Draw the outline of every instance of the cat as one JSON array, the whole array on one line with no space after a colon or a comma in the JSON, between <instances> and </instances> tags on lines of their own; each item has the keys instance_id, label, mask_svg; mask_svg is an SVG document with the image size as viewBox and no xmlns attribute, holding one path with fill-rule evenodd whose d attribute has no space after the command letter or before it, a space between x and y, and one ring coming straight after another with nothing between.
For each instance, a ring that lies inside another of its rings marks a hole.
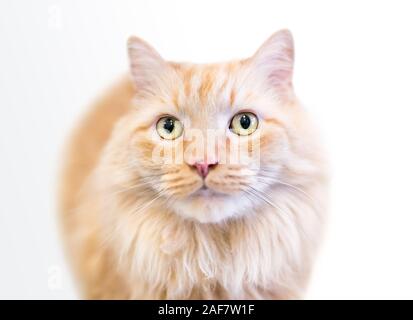
<instances>
[{"instance_id":1,"label":"cat","mask_svg":"<svg viewBox=\"0 0 413 320\"><path fill-rule=\"evenodd\" d=\"M60 203L65 246L83 297L89 299L297 299L303 297L325 224L328 178L323 151L314 127L294 92L292 83L294 52L292 35L287 29L274 33L250 58L223 63L207 64L176 63L164 60L149 44L134 36L127 41L131 72L122 78L98 101L76 129L66 150L61 182ZM215 132L218 139L204 139L209 131Z\"/></svg>"}]
</instances>

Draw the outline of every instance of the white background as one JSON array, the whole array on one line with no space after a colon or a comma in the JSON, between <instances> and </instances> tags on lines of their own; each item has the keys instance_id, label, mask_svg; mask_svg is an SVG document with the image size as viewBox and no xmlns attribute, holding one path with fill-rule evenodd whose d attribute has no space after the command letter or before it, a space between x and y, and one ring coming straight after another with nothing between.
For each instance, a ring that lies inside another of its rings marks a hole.
<instances>
[{"instance_id":1,"label":"white background","mask_svg":"<svg viewBox=\"0 0 413 320\"><path fill-rule=\"evenodd\" d=\"M412 201L413 161L413 11L408 1L127 1L23 1L1 0L0 5L0 298L76 298L77 294L66 266L56 225L56 178L65 137L92 100L123 73L127 71L126 40L129 35L135 34L147 40L167 59L200 62L209 62L249 56L274 31L287 27L293 31L296 45L295 87L298 94L319 123L329 152L333 172L330 223L324 246L319 258L307 298L413 298L413 205Z\"/></svg>"}]
</instances>

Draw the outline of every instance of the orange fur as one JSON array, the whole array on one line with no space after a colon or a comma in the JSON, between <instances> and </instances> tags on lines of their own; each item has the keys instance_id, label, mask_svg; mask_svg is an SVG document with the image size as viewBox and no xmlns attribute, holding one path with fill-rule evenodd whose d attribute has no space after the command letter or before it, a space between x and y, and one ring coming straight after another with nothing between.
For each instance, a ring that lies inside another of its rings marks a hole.
<instances>
[{"instance_id":1,"label":"orange fur","mask_svg":"<svg viewBox=\"0 0 413 320\"><path fill-rule=\"evenodd\" d=\"M63 227L67 250L85 298L180 299L298 298L302 296L319 242L324 219L326 180L322 154L309 119L294 95L291 84L293 52L291 36L288 31L281 31L270 38L251 59L219 64L199 65L170 63L163 60L148 44L137 38L130 38L129 45L132 77L125 77L96 104L74 132L66 154L60 197ZM218 163L203 181L191 165L207 156L187 151L195 144L209 146L210 141L201 140L196 136L190 141L186 139L192 128L204 138L209 130L214 129L222 139L211 148L213 157ZM256 113L259 117L258 131L240 139L227 128L232 115L243 110ZM155 133L156 119L166 114L179 118L184 125L184 136L173 141L163 140ZM227 162L236 151L246 156L246 162ZM161 160L154 157L154 149L164 147L159 153ZM164 162L166 155L172 152L172 163ZM259 157L254 152L254 146L259 146ZM199 189L204 185L209 189L205 192ZM182 152L182 162L177 161Z\"/></svg>"}]
</instances>

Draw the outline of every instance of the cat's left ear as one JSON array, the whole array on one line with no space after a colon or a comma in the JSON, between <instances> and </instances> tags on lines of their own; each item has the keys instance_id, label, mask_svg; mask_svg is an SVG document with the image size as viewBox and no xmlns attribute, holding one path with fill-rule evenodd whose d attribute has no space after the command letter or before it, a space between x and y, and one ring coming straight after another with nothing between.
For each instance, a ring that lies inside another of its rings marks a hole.
<instances>
[{"instance_id":1,"label":"cat's left ear","mask_svg":"<svg viewBox=\"0 0 413 320\"><path fill-rule=\"evenodd\" d=\"M288 30L284 29L273 34L258 50L251 59L254 68L268 79L271 85L278 87L292 86L292 80L294 60L294 47L292 33Z\"/></svg>"},{"instance_id":2,"label":"cat's left ear","mask_svg":"<svg viewBox=\"0 0 413 320\"><path fill-rule=\"evenodd\" d=\"M168 64L153 47L138 37L133 36L128 39L128 49L131 73L136 87L138 91L144 91L148 93L155 93L157 88L161 85L163 79L168 72L169 68L170 68Z\"/></svg>"}]
</instances>

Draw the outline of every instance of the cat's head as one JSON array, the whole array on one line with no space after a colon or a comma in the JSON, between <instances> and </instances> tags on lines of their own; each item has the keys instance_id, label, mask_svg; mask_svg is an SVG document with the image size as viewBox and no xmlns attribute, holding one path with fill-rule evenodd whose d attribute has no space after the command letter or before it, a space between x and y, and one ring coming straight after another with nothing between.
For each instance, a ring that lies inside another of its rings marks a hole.
<instances>
[{"instance_id":1,"label":"cat's head","mask_svg":"<svg viewBox=\"0 0 413 320\"><path fill-rule=\"evenodd\" d=\"M267 192L283 183L292 184L297 183L294 179L310 179L312 142L302 110L295 98L292 86L293 60L293 41L289 31L283 29L270 37L252 57L243 60L213 64L192 64L167 62L148 44L136 37L130 38L128 45L132 77L136 88L136 97L134 108L116 128L112 143L122 149L123 157L117 161L118 170L129 179L130 186L136 185L136 198L144 193L182 216L204 222L216 222L252 212L270 201L267 197Z\"/></svg>"}]
</instances>

